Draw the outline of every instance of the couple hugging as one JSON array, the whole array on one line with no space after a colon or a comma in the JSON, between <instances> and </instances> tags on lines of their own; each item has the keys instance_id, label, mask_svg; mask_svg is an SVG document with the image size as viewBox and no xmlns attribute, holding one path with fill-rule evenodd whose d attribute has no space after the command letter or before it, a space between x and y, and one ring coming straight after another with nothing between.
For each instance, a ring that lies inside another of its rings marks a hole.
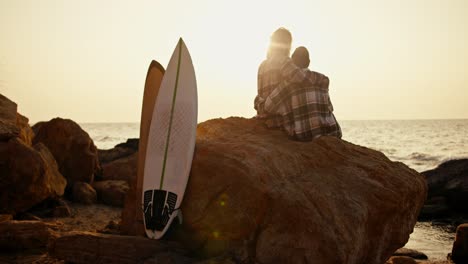
<instances>
[{"instance_id":1,"label":"couple hugging","mask_svg":"<svg viewBox=\"0 0 468 264\"><path fill-rule=\"evenodd\" d=\"M291 139L301 141L309 141L323 135L333 136L341 138L342 134L341 129L333 114L333 109L328 92L329 80L326 76L308 69L310 61L307 49L303 47L296 48L290 59L289 55L291 48L292 38L291 34L286 28L280 28L272 34L267 57L261 64L258 71L258 94L255 99L254 106L257 111L257 118L265 119L267 126L271 128L276 127L283 128L288 134Z\"/></svg>"}]
</instances>

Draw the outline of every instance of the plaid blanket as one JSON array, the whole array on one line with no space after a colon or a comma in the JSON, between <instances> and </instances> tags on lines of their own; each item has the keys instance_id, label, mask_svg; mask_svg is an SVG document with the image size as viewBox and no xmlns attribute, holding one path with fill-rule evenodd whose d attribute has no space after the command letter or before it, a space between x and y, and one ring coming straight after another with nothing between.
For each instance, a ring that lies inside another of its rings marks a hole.
<instances>
[{"instance_id":1,"label":"plaid blanket","mask_svg":"<svg viewBox=\"0 0 468 264\"><path fill-rule=\"evenodd\" d=\"M341 138L342 134L341 129L333 114L333 107L330 100L328 91L329 79L325 75L306 69L300 69L287 57L282 57L278 58L271 58L263 62L259 68L258 83L258 95L255 100L254 105L260 117L267 118L266 122L269 127L283 127L291 138L302 141L308 141L322 135L326 135L335 136Z\"/></svg>"}]
</instances>

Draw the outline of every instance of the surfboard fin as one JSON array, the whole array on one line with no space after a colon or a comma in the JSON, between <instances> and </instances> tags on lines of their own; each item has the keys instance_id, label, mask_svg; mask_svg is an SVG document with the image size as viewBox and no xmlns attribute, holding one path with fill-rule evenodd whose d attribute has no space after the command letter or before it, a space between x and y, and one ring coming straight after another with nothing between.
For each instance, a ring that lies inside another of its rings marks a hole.
<instances>
[{"instance_id":1,"label":"surfboard fin","mask_svg":"<svg viewBox=\"0 0 468 264\"><path fill-rule=\"evenodd\" d=\"M177 219L179 224L182 225L183 221L183 217L182 212L183 211L179 210L177 212Z\"/></svg>"}]
</instances>

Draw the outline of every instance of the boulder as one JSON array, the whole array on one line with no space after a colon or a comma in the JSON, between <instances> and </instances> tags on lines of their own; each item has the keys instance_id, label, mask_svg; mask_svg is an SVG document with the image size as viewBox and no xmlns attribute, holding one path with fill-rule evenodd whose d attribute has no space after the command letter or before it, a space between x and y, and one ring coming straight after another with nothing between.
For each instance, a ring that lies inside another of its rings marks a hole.
<instances>
[{"instance_id":1,"label":"boulder","mask_svg":"<svg viewBox=\"0 0 468 264\"><path fill-rule=\"evenodd\" d=\"M189 181L181 209L184 217L181 232L174 236L202 255L208 257L230 253L238 259L261 263L355 263L382 264L399 248L406 245L427 195L427 186L423 176L399 162L393 162L380 152L353 144L333 137L324 136L307 143L288 140L283 131L267 129L259 120L239 118L209 120L198 125L196 148Z\"/></svg>"},{"instance_id":2,"label":"boulder","mask_svg":"<svg viewBox=\"0 0 468 264\"><path fill-rule=\"evenodd\" d=\"M55 158L59 167L60 172L65 176L68 181L68 187L72 187L73 183L79 181L88 183L92 183L95 175L100 169L97 153L97 149L89 135L74 121L67 119L56 118L47 122L40 124L39 128L36 128L37 132L34 138L34 143L42 143L48 147Z\"/></svg>"},{"instance_id":3,"label":"boulder","mask_svg":"<svg viewBox=\"0 0 468 264\"><path fill-rule=\"evenodd\" d=\"M458 225L455 240L453 245L451 257L452 261L456 263L456 264L463 263L468 263L468 223L464 223L466 224Z\"/></svg>"},{"instance_id":4,"label":"boulder","mask_svg":"<svg viewBox=\"0 0 468 264\"><path fill-rule=\"evenodd\" d=\"M6 212L11 213L24 211L43 201L48 198L62 196L66 185L66 179L60 174L56 163L52 155L46 147L42 144L36 144L33 148L17 138L12 138L6 143L0 143L0 208L1 212Z\"/></svg>"},{"instance_id":5,"label":"boulder","mask_svg":"<svg viewBox=\"0 0 468 264\"><path fill-rule=\"evenodd\" d=\"M72 191L72 198L74 202L85 204L93 204L97 202L97 194L93 187L87 183L83 182L76 182L73 184Z\"/></svg>"},{"instance_id":6,"label":"boulder","mask_svg":"<svg viewBox=\"0 0 468 264\"><path fill-rule=\"evenodd\" d=\"M462 215L468 215L468 207L465 205L468 204L468 159L460 159L458 160L451 160L443 163L435 169L423 172L421 173L426 176L428 187L428 201L427 205L433 205L426 208L422 211L424 218L446 217Z\"/></svg>"},{"instance_id":7,"label":"boulder","mask_svg":"<svg viewBox=\"0 0 468 264\"><path fill-rule=\"evenodd\" d=\"M124 203L125 197L129 188L129 184L125 181L119 180L107 180L103 181L94 182L93 187L96 191L98 196L98 200L104 204L121 207L123 207Z\"/></svg>"},{"instance_id":8,"label":"boulder","mask_svg":"<svg viewBox=\"0 0 468 264\"><path fill-rule=\"evenodd\" d=\"M129 156L115 160L106 164L102 165L102 180L123 180L129 183L132 178L136 177L137 171L138 153L136 152Z\"/></svg>"}]
</instances>

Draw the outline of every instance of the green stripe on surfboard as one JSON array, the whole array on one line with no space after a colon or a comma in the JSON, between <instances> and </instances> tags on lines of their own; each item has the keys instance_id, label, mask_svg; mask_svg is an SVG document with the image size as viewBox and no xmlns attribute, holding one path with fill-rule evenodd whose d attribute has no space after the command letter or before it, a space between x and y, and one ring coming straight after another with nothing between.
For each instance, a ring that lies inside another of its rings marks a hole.
<instances>
[{"instance_id":1,"label":"green stripe on surfboard","mask_svg":"<svg viewBox=\"0 0 468 264\"><path fill-rule=\"evenodd\" d=\"M164 180L166 164L168 152L169 143L171 134L171 130L173 119L174 110L178 86L179 76L181 61L182 43L182 39L180 38L178 43L179 47L178 62L177 67L176 80L173 95L171 109L170 118L167 136L165 150L162 171L160 183L160 189L162 189L163 184Z\"/></svg>"}]
</instances>

